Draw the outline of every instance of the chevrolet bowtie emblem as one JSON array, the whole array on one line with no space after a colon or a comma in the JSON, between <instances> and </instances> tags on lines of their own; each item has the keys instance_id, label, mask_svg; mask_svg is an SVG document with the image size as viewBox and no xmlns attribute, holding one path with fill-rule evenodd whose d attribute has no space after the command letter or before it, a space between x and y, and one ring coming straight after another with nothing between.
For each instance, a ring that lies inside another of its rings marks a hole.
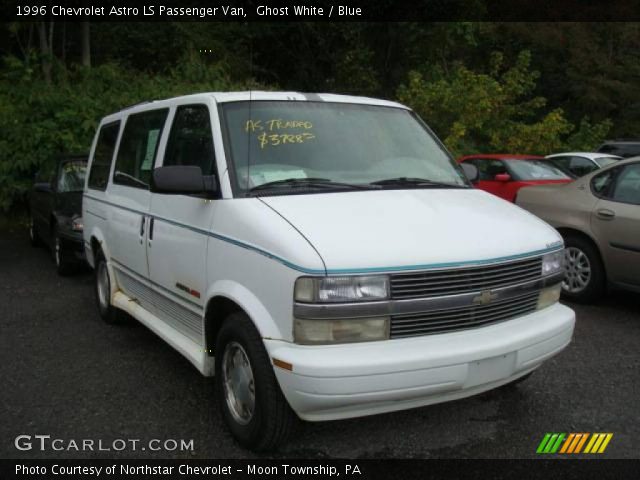
<instances>
[{"instance_id":1,"label":"chevrolet bowtie emblem","mask_svg":"<svg viewBox=\"0 0 640 480\"><path fill-rule=\"evenodd\" d=\"M490 303L498 297L498 294L493 293L489 290L485 290L478 296L473 299L473 303L475 304L482 305L486 305Z\"/></svg>"}]
</instances>

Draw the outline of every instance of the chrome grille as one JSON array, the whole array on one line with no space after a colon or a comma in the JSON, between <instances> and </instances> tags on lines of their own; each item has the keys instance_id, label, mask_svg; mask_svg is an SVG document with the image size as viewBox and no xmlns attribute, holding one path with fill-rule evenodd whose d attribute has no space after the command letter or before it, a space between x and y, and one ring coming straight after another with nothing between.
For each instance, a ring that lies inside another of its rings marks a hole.
<instances>
[{"instance_id":1,"label":"chrome grille","mask_svg":"<svg viewBox=\"0 0 640 480\"><path fill-rule=\"evenodd\" d=\"M413 314L395 315L391 317L391 338L396 338L434 334L479 327L498 322L511 319L534 312L536 310L539 293L535 292L501 301L497 301L487 305L481 305L451 309L436 310Z\"/></svg>"},{"instance_id":2,"label":"chrome grille","mask_svg":"<svg viewBox=\"0 0 640 480\"><path fill-rule=\"evenodd\" d=\"M392 274L391 279L391 298L396 299L421 298L439 296L456 295L469 292L499 288L538 279L541 275L541 257L537 257L519 261L485 266L472 267L461 269L424 271L419 272Z\"/></svg>"}]
</instances>

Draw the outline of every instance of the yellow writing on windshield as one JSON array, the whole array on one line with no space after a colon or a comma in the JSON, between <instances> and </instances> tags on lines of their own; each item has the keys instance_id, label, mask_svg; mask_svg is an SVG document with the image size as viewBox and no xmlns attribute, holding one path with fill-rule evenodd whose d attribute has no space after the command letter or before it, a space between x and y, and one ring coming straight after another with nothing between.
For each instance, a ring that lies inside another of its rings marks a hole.
<instances>
[{"instance_id":1,"label":"yellow writing on windshield","mask_svg":"<svg viewBox=\"0 0 640 480\"><path fill-rule=\"evenodd\" d=\"M266 132L262 132L257 136L261 149L263 149L267 146L275 146L287 144L300 144L315 138L315 135L307 132L299 134L267 134Z\"/></svg>"},{"instance_id":2,"label":"yellow writing on windshield","mask_svg":"<svg viewBox=\"0 0 640 480\"><path fill-rule=\"evenodd\" d=\"M262 150L268 146L276 146L290 144L301 144L307 141L315 138L315 134L308 131L313 129L313 124L311 121L299 120L285 120L281 119L255 120L249 119L245 125L245 132L257 132L257 139ZM298 130L298 132L282 132L282 130Z\"/></svg>"},{"instance_id":3,"label":"yellow writing on windshield","mask_svg":"<svg viewBox=\"0 0 640 480\"><path fill-rule=\"evenodd\" d=\"M245 127L245 132L268 131L274 131L286 129L304 129L309 130L313 128L313 124L309 121L297 120L270 119L265 121L261 120L247 120Z\"/></svg>"}]
</instances>

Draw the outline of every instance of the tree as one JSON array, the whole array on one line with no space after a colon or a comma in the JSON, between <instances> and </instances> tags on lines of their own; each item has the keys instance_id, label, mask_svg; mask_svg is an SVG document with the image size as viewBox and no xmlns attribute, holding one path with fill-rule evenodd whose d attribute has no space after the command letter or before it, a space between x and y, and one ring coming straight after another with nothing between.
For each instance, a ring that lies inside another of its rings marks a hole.
<instances>
[{"instance_id":1,"label":"tree","mask_svg":"<svg viewBox=\"0 0 640 480\"><path fill-rule=\"evenodd\" d=\"M433 69L429 78L415 71L410 72L408 82L398 88L398 98L415 109L434 129L444 140L446 145L457 155L468 153L492 151L518 153L545 154L560 150L567 144L568 136L575 128L566 118L562 109L557 108L544 112L547 102L545 97L533 95L539 73L530 69L531 56L527 50L519 53L512 67L506 67L503 55L499 53L492 54L488 73L477 73L458 63L447 73L440 68ZM593 125L586 119L580 123L580 128L572 137L573 144L585 149L591 149L606 135L611 123L606 121Z\"/></svg>"}]
</instances>

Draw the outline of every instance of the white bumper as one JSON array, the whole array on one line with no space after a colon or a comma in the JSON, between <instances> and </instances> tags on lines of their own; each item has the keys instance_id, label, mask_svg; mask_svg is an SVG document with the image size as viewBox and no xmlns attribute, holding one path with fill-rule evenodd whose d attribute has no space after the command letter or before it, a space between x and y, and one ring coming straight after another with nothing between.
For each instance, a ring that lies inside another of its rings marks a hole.
<instances>
[{"instance_id":1,"label":"white bumper","mask_svg":"<svg viewBox=\"0 0 640 480\"><path fill-rule=\"evenodd\" d=\"M280 341L264 340L270 356L293 365L292 371L274 367L283 392L294 411L304 420L315 421L349 418L411 408L467 397L507 383L535 369L544 361L559 352L570 343L574 329L575 313L559 303L543 310L512 320L481 328L445 334L367 343L323 346L302 346Z\"/></svg>"}]
</instances>

